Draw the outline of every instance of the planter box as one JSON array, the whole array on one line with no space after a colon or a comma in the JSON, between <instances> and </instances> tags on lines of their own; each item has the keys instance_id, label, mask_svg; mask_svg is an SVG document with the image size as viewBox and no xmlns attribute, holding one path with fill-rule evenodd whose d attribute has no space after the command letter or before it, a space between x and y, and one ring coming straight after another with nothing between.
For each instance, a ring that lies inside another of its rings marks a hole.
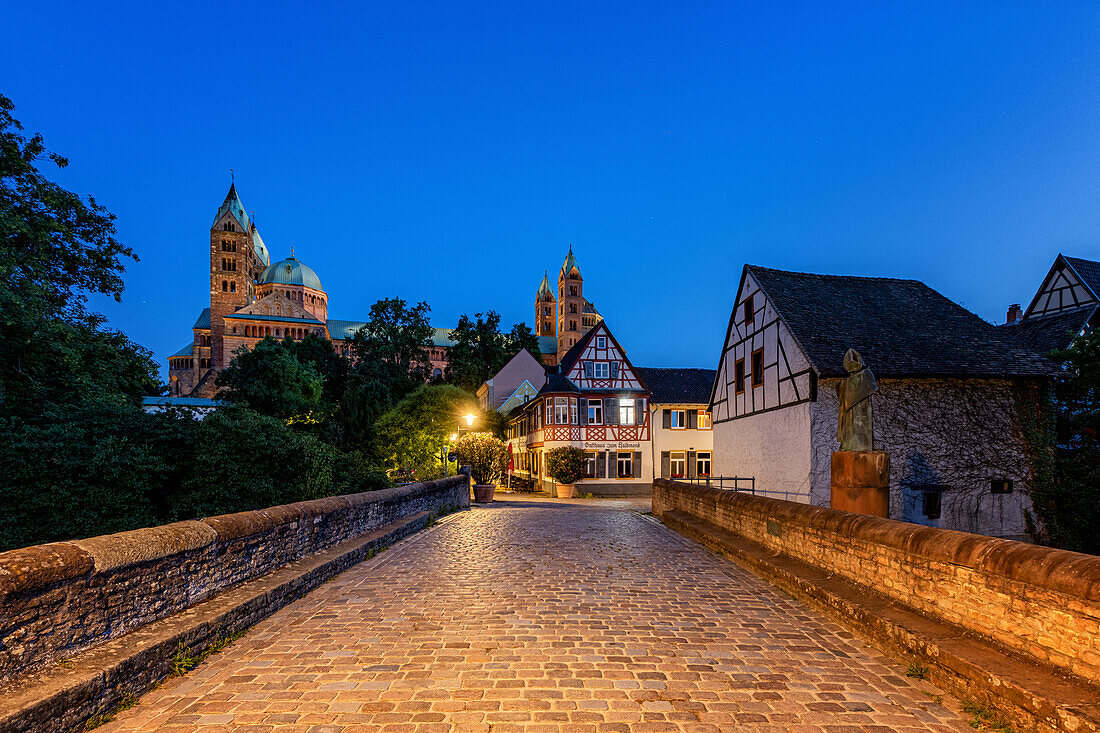
<instances>
[{"instance_id":1,"label":"planter box","mask_svg":"<svg viewBox=\"0 0 1100 733\"><path fill-rule=\"evenodd\" d=\"M479 484L473 485L474 503L490 503L493 501L496 487L492 484L485 485Z\"/></svg>"}]
</instances>

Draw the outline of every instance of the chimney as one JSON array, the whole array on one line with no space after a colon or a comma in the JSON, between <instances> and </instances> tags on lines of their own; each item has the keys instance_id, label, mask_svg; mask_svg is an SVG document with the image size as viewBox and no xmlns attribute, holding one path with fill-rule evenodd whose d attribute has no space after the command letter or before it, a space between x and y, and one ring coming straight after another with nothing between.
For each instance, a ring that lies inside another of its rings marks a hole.
<instances>
[{"instance_id":1,"label":"chimney","mask_svg":"<svg viewBox=\"0 0 1100 733\"><path fill-rule=\"evenodd\" d=\"M1020 304L1011 304L1008 309L1006 319L1006 325L1017 323L1021 320L1023 313Z\"/></svg>"}]
</instances>

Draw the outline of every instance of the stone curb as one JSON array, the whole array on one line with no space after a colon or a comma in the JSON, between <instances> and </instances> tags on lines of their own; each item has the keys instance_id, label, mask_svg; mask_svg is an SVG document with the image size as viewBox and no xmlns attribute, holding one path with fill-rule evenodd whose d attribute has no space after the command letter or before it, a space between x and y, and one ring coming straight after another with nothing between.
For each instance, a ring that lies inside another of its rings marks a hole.
<instances>
[{"instance_id":1,"label":"stone curb","mask_svg":"<svg viewBox=\"0 0 1100 733\"><path fill-rule=\"evenodd\" d=\"M169 674L173 657L181 645L196 652L207 647L218 638L240 632L295 601L339 573L364 560L369 551L384 547L429 525L432 513L423 511L295 561L265 575L240 583L205 601L93 647L74 656L67 667L55 665L12 681L0 691L0 733L63 733L75 729L98 712L115 708L124 693L143 694Z\"/></svg>"},{"instance_id":2,"label":"stone curb","mask_svg":"<svg viewBox=\"0 0 1100 733\"><path fill-rule=\"evenodd\" d=\"M901 660L927 666L930 680L955 695L999 710L1009 717L1018 731L1100 731L1100 689L1002 650L960 628L927 617L868 588L826 572L795 559L782 555L680 511L667 511L661 519L670 528L727 557L871 640L877 647Z\"/></svg>"}]
</instances>

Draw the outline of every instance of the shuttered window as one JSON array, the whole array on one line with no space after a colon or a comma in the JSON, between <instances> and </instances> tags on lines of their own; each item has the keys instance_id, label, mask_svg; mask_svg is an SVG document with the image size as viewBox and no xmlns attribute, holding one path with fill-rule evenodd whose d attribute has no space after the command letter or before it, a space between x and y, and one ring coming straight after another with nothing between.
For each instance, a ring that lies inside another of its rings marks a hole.
<instances>
[{"instance_id":1,"label":"shuttered window","mask_svg":"<svg viewBox=\"0 0 1100 733\"><path fill-rule=\"evenodd\" d=\"M617 478L634 478L633 460L634 454L631 452L617 452Z\"/></svg>"},{"instance_id":2,"label":"shuttered window","mask_svg":"<svg viewBox=\"0 0 1100 733\"><path fill-rule=\"evenodd\" d=\"M698 452L696 460L696 471L698 477L709 477L711 474L711 452Z\"/></svg>"},{"instance_id":3,"label":"shuttered window","mask_svg":"<svg viewBox=\"0 0 1100 733\"><path fill-rule=\"evenodd\" d=\"M674 451L670 453L670 476L673 478L684 478L687 473L687 456L685 451Z\"/></svg>"},{"instance_id":4,"label":"shuttered window","mask_svg":"<svg viewBox=\"0 0 1100 733\"><path fill-rule=\"evenodd\" d=\"M608 362L594 362L594 378L609 378L610 374L610 368Z\"/></svg>"},{"instance_id":5,"label":"shuttered window","mask_svg":"<svg viewBox=\"0 0 1100 733\"><path fill-rule=\"evenodd\" d=\"M675 409L670 411L671 413L671 418L670 429L684 429L686 426L686 411L682 409Z\"/></svg>"},{"instance_id":6,"label":"shuttered window","mask_svg":"<svg viewBox=\"0 0 1100 733\"><path fill-rule=\"evenodd\" d=\"M619 424L626 425L630 425L635 424L635 400L628 398L623 398L619 400Z\"/></svg>"},{"instance_id":7,"label":"shuttered window","mask_svg":"<svg viewBox=\"0 0 1100 733\"><path fill-rule=\"evenodd\" d=\"M587 402L587 407L588 423L592 425L603 425L603 405L602 400L596 399L589 399Z\"/></svg>"}]
</instances>

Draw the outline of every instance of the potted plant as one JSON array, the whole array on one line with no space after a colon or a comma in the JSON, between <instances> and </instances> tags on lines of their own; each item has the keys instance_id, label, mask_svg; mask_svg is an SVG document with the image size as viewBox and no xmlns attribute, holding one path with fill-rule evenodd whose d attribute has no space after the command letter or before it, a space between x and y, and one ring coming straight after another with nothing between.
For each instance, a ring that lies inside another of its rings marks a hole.
<instances>
[{"instance_id":1,"label":"potted plant","mask_svg":"<svg viewBox=\"0 0 1100 733\"><path fill-rule=\"evenodd\" d=\"M495 486L493 482L506 468L507 455L504 442L488 432L476 432L462 435L455 444L455 450L460 464L469 465L472 473L474 501L480 503L492 502L495 492Z\"/></svg>"},{"instance_id":2,"label":"potted plant","mask_svg":"<svg viewBox=\"0 0 1100 733\"><path fill-rule=\"evenodd\" d=\"M575 494L575 482L585 477L586 473L586 454L582 449L570 446L564 446L553 449L548 452L546 461L547 473L557 484L557 498L573 498Z\"/></svg>"}]
</instances>

